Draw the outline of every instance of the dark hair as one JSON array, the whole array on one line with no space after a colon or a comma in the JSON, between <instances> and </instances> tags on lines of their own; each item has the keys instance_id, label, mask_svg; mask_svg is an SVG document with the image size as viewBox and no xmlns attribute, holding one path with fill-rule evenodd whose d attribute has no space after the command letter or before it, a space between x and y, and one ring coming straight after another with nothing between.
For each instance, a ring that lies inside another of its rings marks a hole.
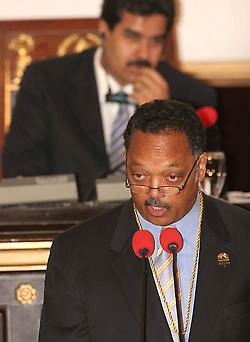
<instances>
[{"instance_id":1,"label":"dark hair","mask_svg":"<svg viewBox=\"0 0 250 342\"><path fill-rule=\"evenodd\" d=\"M191 147L193 154L197 156L204 152L206 147L206 136L205 129L195 112L194 108L187 104L178 101L170 100L154 100L154 101L146 103L137 108L134 114L130 119L124 133L124 141L125 149L128 149L131 136L137 129L145 133L159 134L160 133L175 131L183 132L187 137Z\"/></svg>"},{"instance_id":2,"label":"dark hair","mask_svg":"<svg viewBox=\"0 0 250 342\"><path fill-rule=\"evenodd\" d=\"M156 14L160 14L164 15L167 19L167 29L169 32L172 26L175 14L174 0L103 0L101 15L101 19L105 20L108 24L110 29L113 29L116 24L121 20L124 11L126 11L142 16Z\"/></svg>"}]
</instances>

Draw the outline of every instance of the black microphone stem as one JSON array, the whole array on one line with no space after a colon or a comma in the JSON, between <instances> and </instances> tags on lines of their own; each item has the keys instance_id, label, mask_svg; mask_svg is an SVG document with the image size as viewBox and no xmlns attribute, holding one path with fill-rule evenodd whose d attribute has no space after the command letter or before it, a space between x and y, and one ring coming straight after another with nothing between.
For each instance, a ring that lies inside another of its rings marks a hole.
<instances>
[{"instance_id":1,"label":"black microphone stem","mask_svg":"<svg viewBox=\"0 0 250 342\"><path fill-rule=\"evenodd\" d=\"M142 296L143 300L142 307L142 327L141 340L142 342L146 342L146 335L147 317L147 284L148 266L147 259L145 256L143 260L144 266L144 272L143 283Z\"/></svg>"},{"instance_id":2,"label":"black microphone stem","mask_svg":"<svg viewBox=\"0 0 250 342\"><path fill-rule=\"evenodd\" d=\"M179 295L180 293L180 286L178 277L177 260L177 253L173 253L173 269L174 285L176 302L177 316L178 325L179 337L179 341L181 342L185 342L185 336L182 334L184 329L183 326L183 321L181 303L181 299Z\"/></svg>"}]
</instances>

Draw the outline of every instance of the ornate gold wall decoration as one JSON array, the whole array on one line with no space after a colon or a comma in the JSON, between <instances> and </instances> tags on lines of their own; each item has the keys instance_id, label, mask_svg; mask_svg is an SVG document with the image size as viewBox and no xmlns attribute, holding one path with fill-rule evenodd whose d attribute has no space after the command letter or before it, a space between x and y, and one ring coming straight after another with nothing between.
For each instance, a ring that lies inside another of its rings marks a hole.
<instances>
[{"instance_id":1,"label":"ornate gold wall decoration","mask_svg":"<svg viewBox=\"0 0 250 342\"><path fill-rule=\"evenodd\" d=\"M11 79L11 89L13 90L17 90L21 80L26 67L31 63L32 59L32 58L29 54L30 51L33 50L35 45L34 40L31 36L23 33L22 33L17 36L11 39L10 43L8 44L8 48L16 52L18 56L17 58L16 69L14 74L14 78Z\"/></svg>"},{"instance_id":2,"label":"ornate gold wall decoration","mask_svg":"<svg viewBox=\"0 0 250 342\"><path fill-rule=\"evenodd\" d=\"M36 299L36 290L32 285L28 283L23 283L25 284L20 284L16 289L16 298L20 303L25 304L32 304L35 299Z\"/></svg>"},{"instance_id":3,"label":"ornate gold wall decoration","mask_svg":"<svg viewBox=\"0 0 250 342\"><path fill-rule=\"evenodd\" d=\"M34 40L29 34L21 33L11 38L8 44L8 50L14 51L15 57L6 58L5 65L6 65L5 78L4 103L5 101L5 117L4 122L5 132L7 132L11 121L11 114L12 110L15 100L16 92L18 91L20 83L26 68L32 61L32 57L30 55L30 51L34 50L35 44Z\"/></svg>"},{"instance_id":4,"label":"ornate gold wall decoration","mask_svg":"<svg viewBox=\"0 0 250 342\"><path fill-rule=\"evenodd\" d=\"M92 33L87 33L83 36L78 35L80 34L72 34L68 36L62 41L58 47L57 52L58 56L62 56L66 55L69 51L76 53L79 53L87 49L96 45L98 45L101 43L101 39L96 35Z\"/></svg>"}]
</instances>

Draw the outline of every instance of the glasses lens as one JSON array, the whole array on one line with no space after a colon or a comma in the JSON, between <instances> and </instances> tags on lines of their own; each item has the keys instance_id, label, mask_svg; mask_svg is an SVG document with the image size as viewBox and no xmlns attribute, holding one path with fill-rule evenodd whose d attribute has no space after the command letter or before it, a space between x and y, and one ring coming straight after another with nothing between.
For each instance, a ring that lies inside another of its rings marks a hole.
<instances>
[{"instance_id":1,"label":"glasses lens","mask_svg":"<svg viewBox=\"0 0 250 342\"><path fill-rule=\"evenodd\" d=\"M180 191L181 190L177 187L171 186L161 186L160 188L159 186L159 190L162 194L169 195L174 195L179 193Z\"/></svg>"},{"instance_id":2,"label":"glasses lens","mask_svg":"<svg viewBox=\"0 0 250 342\"><path fill-rule=\"evenodd\" d=\"M181 190L177 187L169 186L159 186L157 189L159 190L161 194L168 195L174 195L179 193L180 191ZM148 186L144 185L130 185L129 187L131 191L131 192L136 193L146 194L149 193L150 189L154 189Z\"/></svg>"},{"instance_id":3,"label":"glasses lens","mask_svg":"<svg viewBox=\"0 0 250 342\"><path fill-rule=\"evenodd\" d=\"M134 193L143 193L145 194L149 192L150 188L148 186L140 185L131 185L129 186L131 191Z\"/></svg>"}]
</instances>

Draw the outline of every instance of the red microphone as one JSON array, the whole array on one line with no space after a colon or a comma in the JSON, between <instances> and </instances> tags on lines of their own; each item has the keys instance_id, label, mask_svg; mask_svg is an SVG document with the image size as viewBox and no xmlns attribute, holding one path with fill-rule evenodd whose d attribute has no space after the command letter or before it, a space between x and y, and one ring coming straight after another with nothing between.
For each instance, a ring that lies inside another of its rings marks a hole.
<instances>
[{"instance_id":1,"label":"red microphone","mask_svg":"<svg viewBox=\"0 0 250 342\"><path fill-rule=\"evenodd\" d=\"M181 233L175 228L170 227L166 227L165 229L161 231L160 236L160 243L163 249L168 253L173 254L173 268L174 286L176 302L177 318L178 323L179 339L180 342L186 342L183 334L183 319L182 312L181 299L179 295L180 291L180 285L178 277L177 258L177 253L180 252L183 247L183 239Z\"/></svg>"},{"instance_id":2,"label":"red microphone","mask_svg":"<svg viewBox=\"0 0 250 342\"><path fill-rule=\"evenodd\" d=\"M133 236L132 241L132 245L134 252L139 258L143 258L143 259L147 258L153 254L155 246L153 234L147 230L137 230Z\"/></svg>"},{"instance_id":3,"label":"red microphone","mask_svg":"<svg viewBox=\"0 0 250 342\"><path fill-rule=\"evenodd\" d=\"M216 109L210 106L203 106L196 110L196 113L199 118L201 121L205 128L209 128L215 124L217 122L218 118L218 114Z\"/></svg>"},{"instance_id":4,"label":"red microphone","mask_svg":"<svg viewBox=\"0 0 250 342\"><path fill-rule=\"evenodd\" d=\"M166 227L165 229L161 231L160 236L160 243L162 247L166 252L171 254L180 252L183 247L183 239L181 233L175 228L170 227Z\"/></svg>"}]
</instances>

